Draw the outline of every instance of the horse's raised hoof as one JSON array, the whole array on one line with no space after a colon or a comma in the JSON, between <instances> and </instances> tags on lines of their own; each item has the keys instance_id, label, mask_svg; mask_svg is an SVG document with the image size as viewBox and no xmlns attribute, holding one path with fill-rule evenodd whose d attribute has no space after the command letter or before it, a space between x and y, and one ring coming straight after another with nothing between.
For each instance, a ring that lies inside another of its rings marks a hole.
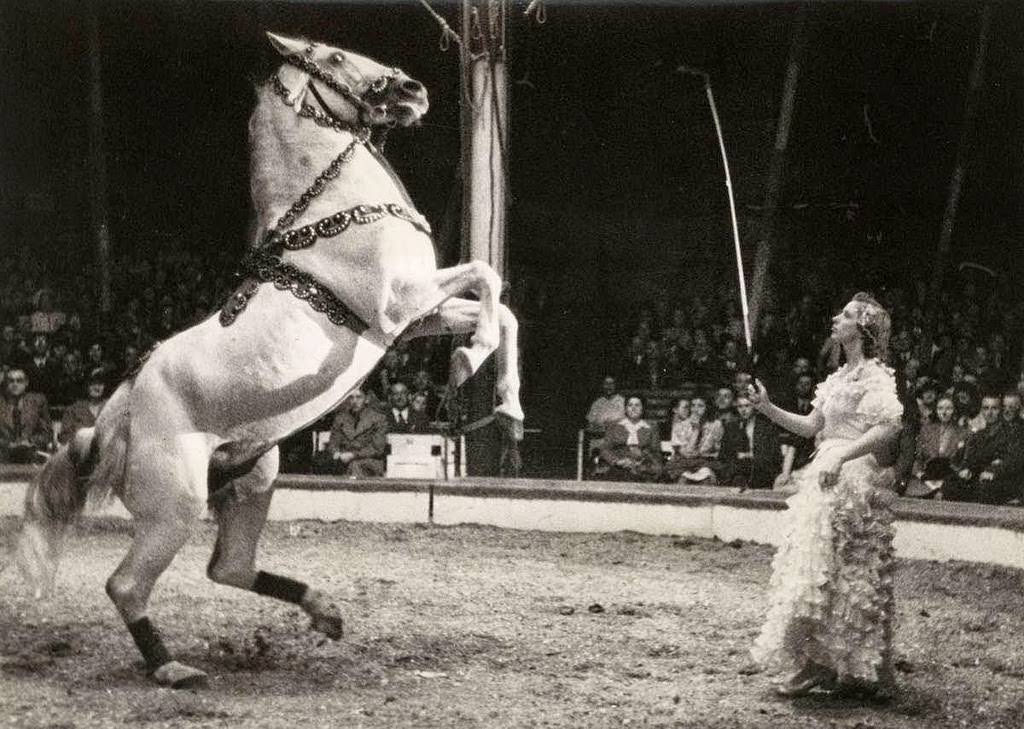
<instances>
[{"instance_id":1,"label":"horse's raised hoof","mask_svg":"<svg viewBox=\"0 0 1024 729\"><path fill-rule=\"evenodd\" d=\"M344 634L343 619L339 608L324 594L315 590L309 590L302 602L302 607L311 618L310 628L321 633L333 640L340 640Z\"/></svg>"},{"instance_id":2,"label":"horse's raised hoof","mask_svg":"<svg viewBox=\"0 0 1024 729\"><path fill-rule=\"evenodd\" d=\"M158 684L175 689L182 689L205 688L208 683L208 678L205 672L177 661L171 661L162 665L152 673L152 677Z\"/></svg>"}]
</instances>

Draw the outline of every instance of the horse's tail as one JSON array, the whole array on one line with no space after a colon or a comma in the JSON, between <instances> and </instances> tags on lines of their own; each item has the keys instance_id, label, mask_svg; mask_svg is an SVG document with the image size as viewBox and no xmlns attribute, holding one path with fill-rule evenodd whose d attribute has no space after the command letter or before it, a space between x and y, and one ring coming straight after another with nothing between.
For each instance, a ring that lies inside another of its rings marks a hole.
<instances>
[{"instance_id":1,"label":"horse's tail","mask_svg":"<svg viewBox=\"0 0 1024 729\"><path fill-rule=\"evenodd\" d=\"M67 532L89 503L97 503L106 499L114 488L119 490L124 477L129 421L121 402L126 398L126 385L122 385L101 413L95 428L83 428L53 455L29 484L25 495L23 524L16 548L16 562L37 598L51 592Z\"/></svg>"}]
</instances>

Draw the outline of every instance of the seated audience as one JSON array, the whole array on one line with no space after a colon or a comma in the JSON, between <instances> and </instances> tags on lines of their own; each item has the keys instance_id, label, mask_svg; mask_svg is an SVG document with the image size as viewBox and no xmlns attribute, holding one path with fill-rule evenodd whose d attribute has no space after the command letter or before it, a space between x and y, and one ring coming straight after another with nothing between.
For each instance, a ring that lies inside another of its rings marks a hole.
<instances>
[{"instance_id":1,"label":"seated audience","mask_svg":"<svg viewBox=\"0 0 1024 729\"><path fill-rule=\"evenodd\" d=\"M735 393L731 387L725 386L717 389L715 395L715 417L722 423L723 427L728 423L737 420L737 414L735 408Z\"/></svg>"},{"instance_id":2,"label":"seated audience","mask_svg":"<svg viewBox=\"0 0 1024 729\"><path fill-rule=\"evenodd\" d=\"M789 480L790 473L783 473L782 447L777 428L768 420L756 412L747 395L742 393L736 397L735 406L737 418L725 425L721 448L716 469L718 481L721 485L738 487L742 489L770 489Z\"/></svg>"},{"instance_id":3,"label":"seated audience","mask_svg":"<svg viewBox=\"0 0 1024 729\"><path fill-rule=\"evenodd\" d=\"M426 411L429 415L429 419L433 420L437 416L440 403L440 396L428 370L424 369L418 369L414 374L410 384L410 390L414 393L423 393L426 399L425 407Z\"/></svg>"},{"instance_id":4,"label":"seated audience","mask_svg":"<svg viewBox=\"0 0 1024 729\"><path fill-rule=\"evenodd\" d=\"M803 372L795 377L792 394L786 401L785 409L800 415L808 415L813 409L813 400L815 384L814 376L807 372ZM792 466L794 470L802 468L808 463L815 449L815 443L814 438L806 438L785 430L780 436L783 443L793 448L793 462Z\"/></svg>"},{"instance_id":5,"label":"seated audience","mask_svg":"<svg viewBox=\"0 0 1024 729\"><path fill-rule=\"evenodd\" d=\"M959 425L954 421L954 405L951 396L942 396L935 404L936 419L923 421L917 434L915 446L915 456L912 473L906 494L915 497L930 497L940 491L946 478L952 474L952 458L963 445L969 432L967 426Z\"/></svg>"},{"instance_id":6,"label":"seated audience","mask_svg":"<svg viewBox=\"0 0 1024 729\"><path fill-rule=\"evenodd\" d=\"M934 421L935 412L935 408L938 396L938 386L931 378L925 377L920 377L914 384L914 388L916 404L918 409L921 424Z\"/></svg>"},{"instance_id":7,"label":"seated audience","mask_svg":"<svg viewBox=\"0 0 1024 729\"><path fill-rule=\"evenodd\" d=\"M348 476L354 478L384 475L387 425L385 417L367 406L366 394L362 389L354 390L337 411L332 424L330 438L326 448L314 458L314 472Z\"/></svg>"},{"instance_id":8,"label":"seated audience","mask_svg":"<svg viewBox=\"0 0 1024 729\"><path fill-rule=\"evenodd\" d=\"M671 440L673 453L666 467L666 476L669 481L683 481L693 483L715 483L716 477L711 467L719 455L724 431L724 427L720 421L710 416L706 397L696 396L689 401L689 417L673 427Z\"/></svg>"},{"instance_id":9,"label":"seated audience","mask_svg":"<svg viewBox=\"0 0 1024 729\"><path fill-rule=\"evenodd\" d=\"M411 432L422 433L428 433L437 432L432 424L431 411L428 410L428 394L424 391L416 391L411 396L409 402L410 422L413 429Z\"/></svg>"},{"instance_id":10,"label":"seated audience","mask_svg":"<svg viewBox=\"0 0 1024 729\"><path fill-rule=\"evenodd\" d=\"M953 458L952 465L954 473L947 478L942 490L943 498L956 501L970 501L993 504L1005 504L1020 497L1024 478L1024 423L1020 419L1021 397L1015 390L1003 396L1002 403L996 395L983 397L982 412L986 419L985 427L967 437L963 446Z\"/></svg>"},{"instance_id":11,"label":"seated audience","mask_svg":"<svg viewBox=\"0 0 1024 729\"><path fill-rule=\"evenodd\" d=\"M57 442L61 444L68 443L79 429L93 426L100 411L106 400L105 394L106 388L105 373L98 369L91 372L85 383L85 398L76 400L64 410L61 420L61 427Z\"/></svg>"},{"instance_id":12,"label":"seated audience","mask_svg":"<svg viewBox=\"0 0 1024 729\"><path fill-rule=\"evenodd\" d=\"M388 433L422 433L428 431L430 420L424 409L417 412L410 409L408 388L402 381L392 382L388 392L388 408L386 415Z\"/></svg>"},{"instance_id":13,"label":"seated audience","mask_svg":"<svg viewBox=\"0 0 1024 729\"><path fill-rule=\"evenodd\" d=\"M977 430L984 426L984 419L980 413L980 400L976 386L971 383L961 381L953 386L950 391L955 406L954 419L957 425L972 431ZM977 418L981 418L980 423Z\"/></svg>"},{"instance_id":14,"label":"seated audience","mask_svg":"<svg viewBox=\"0 0 1024 729\"><path fill-rule=\"evenodd\" d=\"M50 450L52 442L52 432L46 397L40 393L29 390L30 382L24 369L14 365L7 372L4 381L4 396L0 401L0 462L13 463L37 463L46 460L40 453Z\"/></svg>"},{"instance_id":15,"label":"seated audience","mask_svg":"<svg viewBox=\"0 0 1024 729\"><path fill-rule=\"evenodd\" d=\"M658 432L642 418L644 406L643 401L638 396L631 396L626 400L624 417L608 427L600 453L600 461L594 472L597 477L612 480L650 481L656 480L661 472L662 462Z\"/></svg>"},{"instance_id":16,"label":"seated audience","mask_svg":"<svg viewBox=\"0 0 1024 729\"><path fill-rule=\"evenodd\" d=\"M586 431L592 437L600 438L604 435L609 425L619 421L625 416L625 402L623 396L618 393L615 377L605 376L602 381L602 393L591 403L586 416Z\"/></svg>"},{"instance_id":17,"label":"seated audience","mask_svg":"<svg viewBox=\"0 0 1024 729\"><path fill-rule=\"evenodd\" d=\"M52 356L48 334L38 333L32 337L32 351L30 356L24 360L25 373L32 384L33 391L50 396L56 387L60 372L60 363Z\"/></svg>"},{"instance_id":18,"label":"seated audience","mask_svg":"<svg viewBox=\"0 0 1024 729\"><path fill-rule=\"evenodd\" d=\"M69 405L82 395L85 382L86 374L83 370L80 353L76 349L66 353L62 358L60 370L53 391L46 393L51 405L63 407Z\"/></svg>"}]
</instances>

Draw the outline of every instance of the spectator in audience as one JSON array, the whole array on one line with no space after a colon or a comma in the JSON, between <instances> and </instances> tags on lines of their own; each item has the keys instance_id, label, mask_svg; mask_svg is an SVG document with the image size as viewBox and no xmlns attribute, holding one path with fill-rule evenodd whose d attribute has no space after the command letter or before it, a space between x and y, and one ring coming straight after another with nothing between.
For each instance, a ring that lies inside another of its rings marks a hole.
<instances>
[{"instance_id":1,"label":"spectator in audience","mask_svg":"<svg viewBox=\"0 0 1024 729\"><path fill-rule=\"evenodd\" d=\"M414 393L423 393L426 399L426 412L430 414L430 418L433 419L438 411L440 400L436 387L427 369L421 368L414 373L411 383L411 391Z\"/></svg>"},{"instance_id":2,"label":"spectator in audience","mask_svg":"<svg viewBox=\"0 0 1024 729\"><path fill-rule=\"evenodd\" d=\"M658 433L643 418L644 402L639 396L631 396L625 402L625 416L607 429L600 455L600 461L595 471L595 475L612 480L652 481L657 479L661 472L662 462Z\"/></svg>"},{"instance_id":3,"label":"spectator in audience","mask_svg":"<svg viewBox=\"0 0 1024 729\"><path fill-rule=\"evenodd\" d=\"M977 389L973 384L961 381L949 390L955 406L954 420L960 426L972 430L977 430L971 425L980 413L980 402Z\"/></svg>"},{"instance_id":4,"label":"spectator in audience","mask_svg":"<svg viewBox=\"0 0 1024 729\"><path fill-rule=\"evenodd\" d=\"M931 497L941 490L945 479L952 475L952 459L959 449L963 447L970 430L964 425L958 425L954 419L955 409L952 397L944 396L937 400L935 411L936 415L935 420L923 420L916 441L913 475L909 482L906 495L916 497Z\"/></svg>"},{"instance_id":5,"label":"spectator in audience","mask_svg":"<svg viewBox=\"0 0 1024 729\"><path fill-rule=\"evenodd\" d=\"M54 386L48 396L49 401L52 405L64 407L71 404L77 398L81 396L85 382L86 373L84 372L80 354L77 349L66 353L61 360L61 367Z\"/></svg>"},{"instance_id":6,"label":"spectator in audience","mask_svg":"<svg viewBox=\"0 0 1024 729\"><path fill-rule=\"evenodd\" d=\"M123 380L133 375L141 365L141 357L139 349L137 345L133 343L128 343L123 346L120 365L116 368L119 370L119 379Z\"/></svg>"},{"instance_id":7,"label":"spectator in audience","mask_svg":"<svg viewBox=\"0 0 1024 729\"><path fill-rule=\"evenodd\" d=\"M627 387L636 388L645 387L650 368L646 351L646 344L640 336L635 336L631 339L621 371L622 379Z\"/></svg>"},{"instance_id":8,"label":"spectator in audience","mask_svg":"<svg viewBox=\"0 0 1024 729\"><path fill-rule=\"evenodd\" d=\"M721 376L721 368L720 364L713 354L706 332L702 328L693 332L693 347L690 361L687 368L688 376L694 381L706 385L717 385Z\"/></svg>"},{"instance_id":9,"label":"spectator in audience","mask_svg":"<svg viewBox=\"0 0 1024 729\"><path fill-rule=\"evenodd\" d=\"M1024 424L1020 419L1021 399L1015 390L1003 396L1002 401L996 396L984 396L981 411L987 421L985 427L967 437L963 446L951 462L954 472L946 481L942 490L943 498L956 501L971 501L993 504L1003 504L1020 497L1024 474Z\"/></svg>"},{"instance_id":10,"label":"spectator in audience","mask_svg":"<svg viewBox=\"0 0 1024 729\"><path fill-rule=\"evenodd\" d=\"M64 410L61 420L61 427L57 441L61 444L67 443L79 429L93 426L100 411L106 401L106 386L105 375L102 370L98 369L90 373L85 382L85 398L76 400Z\"/></svg>"},{"instance_id":11,"label":"spectator in audience","mask_svg":"<svg viewBox=\"0 0 1024 729\"><path fill-rule=\"evenodd\" d=\"M803 375L810 375L813 383L814 377L814 372L812 368L810 359L806 357L798 357L793 360L791 371L791 378L793 382Z\"/></svg>"},{"instance_id":12,"label":"spectator in audience","mask_svg":"<svg viewBox=\"0 0 1024 729\"><path fill-rule=\"evenodd\" d=\"M666 475L669 481L684 481L694 483L715 483L716 477L712 468L719 454L724 432L724 425L710 414L707 398L698 394L689 401L689 418L673 427L672 440L673 454L666 468Z\"/></svg>"},{"instance_id":13,"label":"spectator in audience","mask_svg":"<svg viewBox=\"0 0 1024 729\"><path fill-rule=\"evenodd\" d=\"M419 433L426 432L429 428L429 419L423 411L415 413L410 409L408 388L402 381L396 381L391 384L388 395L389 408L386 415L388 433Z\"/></svg>"},{"instance_id":14,"label":"spectator in audience","mask_svg":"<svg viewBox=\"0 0 1024 729\"><path fill-rule=\"evenodd\" d=\"M935 417L935 407L937 402L938 392L938 386L931 378L925 377L920 377L915 384L914 394L920 420L922 424L934 421Z\"/></svg>"},{"instance_id":15,"label":"spectator in audience","mask_svg":"<svg viewBox=\"0 0 1024 729\"><path fill-rule=\"evenodd\" d=\"M719 379L719 383L731 383L739 372L744 371L748 365L746 357L741 355L738 343L732 339L727 339L722 347L722 351L720 360L721 364L721 374Z\"/></svg>"},{"instance_id":16,"label":"spectator in audience","mask_svg":"<svg viewBox=\"0 0 1024 729\"><path fill-rule=\"evenodd\" d=\"M25 372L33 386L34 391L48 395L55 389L60 371L60 363L51 356L48 334L38 333L32 337L32 356L25 360L24 366Z\"/></svg>"},{"instance_id":17,"label":"spectator in audience","mask_svg":"<svg viewBox=\"0 0 1024 729\"><path fill-rule=\"evenodd\" d=\"M117 371L111 361L107 358L103 344L98 341L93 341L86 350L85 359L83 365L86 371L91 372L98 369L102 370L109 386Z\"/></svg>"},{"instance_id":18,"label":"spectator in audience","mask_svg":"<svg viewBox=\"0 0 1024 729\"><path fill-rule=\"evenodd\" d=\"M392 384L404 381L400 366L401 355L394 349L390 349L385 352L380 363L367 379L370 389L376 397L376 401L382 405L382 412L386 412L389 395Z\"/></svg>"},{"instance_id":19,"label":"spectator in audience","mask_svg":"<svg viewBox=\"0 0 1024 729\"><path fill-rule=\"evenodd\" d=\"M330 439L326 448L314 458L314 472L349 476L353 478L380 476L384 474L384 459L387 443L387 423L384 416L367 406L366 394L361 388L353 391L338 410L332 423Z\"/></svg>"},{"instance_id":20,"label":"spectator in audience","mask_svg":"<svg viewBox=\"0 0 1024 729\"><path fill-rule=\"evenodd\" d=\"M11 324L4 324L0 333L0 362L9 363L13 362L19 355L17 333L15 326Z\"/></svg>"},{"instance_id":21,"label":"spectator in audience","mask_svg":"<svg viewBox=\"0 0 1024 729\"><path fill-rule=\"evenodd\" d=\"M683 443L685 437L683 433L688 433L690 426L689 422L690 410L690 400L685 397L676 400L675 404L673 405L671 417L665 426L661 434L663 440L669 441L674 447Z\"/></svg>"},{"instance_id":22,"label":"spectator in audience","mask_svg":"<svg viewBox=\"0 0 1024 729\"><path fill-rule=\"evenodd\" d=\"M435 428L432 424L433 421L431 411L428 411L428 394L424 391L416 391L410 396L409 405L411 432L418 433L427 433L436 432Z\"/></svg>"},{"instance_id":23,"label":"spectator in audience","mask_svg":"<svg viewBox=\"0 0 1024 729\"><path fill-rule=\"evenodd\" d=\"M602 380L601 393L591 404L586 415L586 431L592 437L599 438L603 436L610 425L619 421L625 416L625 400L618 390L615 378L607 374Z\"/></svg>"},{"instance_id":24,"label":"spectator in audience","mask_svg":"<svg viewBox=\"0 0 1024 729\"><path fill-rule=\"evenodd\" d=\"M796 376L791 396L785 402L784 408L800 415L808 415L813 409L813 396L816 383L814 377L808 371ZM809 462L815 448L814 439L802 437L796 434L786 431L780 434L781 442L786 445L792 447L792 470L798 470Z\"/></svg>"},{"instance_id":25,"label":"spectator in audience","mask_svg":"<svg viewBox=\"0 0 1024 729\"><path fill-rule=\"evenodd\" d=\"M715 396L715 417L722 423L723 427L727 424L736 420L737 416L735 408L735 394L731 387L725 386L717 388Z\"/></svg>"},{"instance_id":26,"label":"spectator in audience","mask_svg":"<svg viewBox=\"0 0 1024 729\"><path fill-rule=\"evenodd\" d=\"M790 479L790 472L783 472L782 446L777 428L763 416L757 414L747 395L741 392L735 399L736 419L725 425L721 448L717 465L717 475L719 484L747 489L769 489Z\"/></svg>"},{"instance_id":27,"label":"spectator in audience","mask_svg":"<svg viewBox=\"0 0 1024 729\"><path fill-rule=\"evenodd\" d=\"M750 385L753 384L754 380L753 374L749 371L745 369L741 369L735 373L732 382L732 389L734 393L747 392Z\"/></svg>"},{"instance_id":28,"label":"spectator in audience","mask_svg":"<svg viewBox=\"0 0 1024 729\"><path fill-rule=\"evenodd\" d=\"M13 463L36 463L46 459L39 454L50 449L52 441L52 431L47 400L43 394L29 390L30 381L25 370L17 365L7 371L4 383L4 396L0 403L0 462Z\"/></svg>"}]
</instances>

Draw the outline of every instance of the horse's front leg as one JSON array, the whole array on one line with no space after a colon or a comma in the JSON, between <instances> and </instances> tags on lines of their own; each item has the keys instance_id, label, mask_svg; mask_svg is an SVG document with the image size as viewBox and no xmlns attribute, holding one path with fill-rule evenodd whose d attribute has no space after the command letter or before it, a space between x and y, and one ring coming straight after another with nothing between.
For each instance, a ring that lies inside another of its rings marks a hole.
<instances>
[{"instance_id":1,"label":"horse's front leg","mask_svg":"<svg viewBox=\"0 0 1024 729\"><path fill-rule=\"evenodd\" d=\"M475 292L479 299L475 324L469 331L473 332L469 347L458 347L452 355L450 383L455 387L461 386L480 366L487 357L498 348L500 340L500 325L499 304L501 289L501 279L488 264L480 261L471 262L432 272L428 277L404 284L412 294L428 294L409 296L408 301L425 301L442 302L470 291ZM412 318L424 315L428 311L418 311Z\"/></svg>"},{"instance_id":2,"label":"horse's front leg","mask_svg":"<svg viewBox=\"0 0 1024 729\"><path fill-rule=\"evenodd\" d=\"M208 576L215 582L247 590L300 606L311 617L311 627L333 639L340 639L343 634L343 619L339 608L323 593L298 580L255 569L256 551L272 498L272 484L278 472L279 458L278 449L274 448L262 456L250 470L220 487L211 497L215 510L218 526L218 537L207 570Z\"/></svg>"},{"instance_id":3,"label":"horse's front leg","mask_svg":"<svg viewBox=\"0 0 1024 729\"><path fill-rule=\"evenodd\" d=\"M520 387L518 341L518 323L512 311L506 306L498 304L499 340L496 354L497 360L497 376L495 387L500 402L494 412L508 417L520 424L516 431L517 437L522 438L521 425L524 415L520 401ZM469 333L476 330L480 318L481 302L458 298L446 300L434 313L415 322L403 334L403 338Z\"/></svg>"}]
</instances>

